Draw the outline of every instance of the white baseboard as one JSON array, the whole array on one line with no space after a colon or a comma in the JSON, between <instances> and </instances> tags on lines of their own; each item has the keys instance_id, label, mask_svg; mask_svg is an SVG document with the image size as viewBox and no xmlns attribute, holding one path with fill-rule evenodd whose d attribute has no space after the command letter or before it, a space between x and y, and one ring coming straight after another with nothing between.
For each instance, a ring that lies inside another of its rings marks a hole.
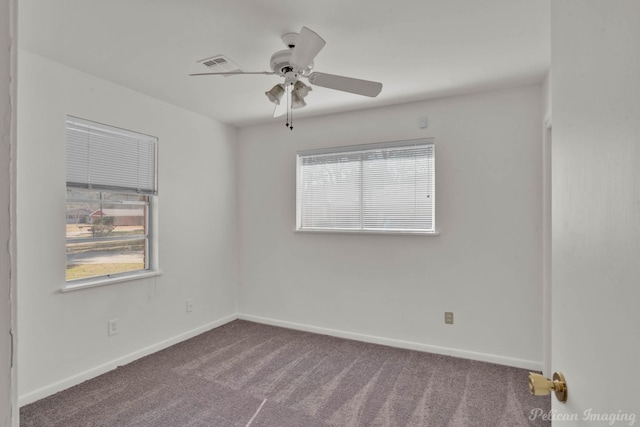
<instances>
[{"instance_id":1,"label":"white baseboard","mask_svg":"<svg viewBox=\"0 0 640 427\"><path fill-rule=\"evenodd\" d=\"M128 354L93 368L84 371L31 392L19 396L17 405L22 406L31 403L83 382L141 358L208 331L237 319L237 315L233 314L193 329L157 343Z\"/></svg>"},{"instance_id":2,"label":"white baseboard","mask_svg":"<svg viewBox=\"0 0 640 427\"><path fill-rule=\"evenodd\" d=\"M431 345L408 341L350 332L325 328L251 315L240 313L236 316L240 319L265 324L342 338L406 349L439 354L485 362L492 363L537 371L541 371L542 367L542 362L508 357L492 354Z\"/></svg>"}]
</instances>

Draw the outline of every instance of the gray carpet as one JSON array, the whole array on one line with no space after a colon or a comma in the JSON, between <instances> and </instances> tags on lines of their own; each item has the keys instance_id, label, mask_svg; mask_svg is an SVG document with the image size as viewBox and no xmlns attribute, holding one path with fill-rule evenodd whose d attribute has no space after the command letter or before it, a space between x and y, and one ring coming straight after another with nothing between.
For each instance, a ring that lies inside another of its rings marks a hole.
<instances>
[{"instance_id":1,"label":"gray carpet","mask_svg":"<svg viewBox=\"0 0 640 427\"><path fill-rule=\"evenodd\" d=\"M540 418L529 420L532 409L541 408L546 415L550 409L550 397L532 397L528 391L526 370L458 358L393 348L280 328L238 320L141 359L20 409L21 426L283 426L468 426L481 427L551 426Z\"/></svg>"}]
</instances>

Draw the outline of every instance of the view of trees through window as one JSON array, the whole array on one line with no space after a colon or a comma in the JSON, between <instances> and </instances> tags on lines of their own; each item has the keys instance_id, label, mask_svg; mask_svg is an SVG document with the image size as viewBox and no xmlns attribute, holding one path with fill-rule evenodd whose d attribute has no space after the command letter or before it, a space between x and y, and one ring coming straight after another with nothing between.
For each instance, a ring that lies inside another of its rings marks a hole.
<instances>
[{"instance_id":1,"label":"view of trees through window","mask_svg":"<svg viewBox=\"0 0 640 427\"><path fill-rule=\"evenodd\" d=\"M149 196L130 193L120 193L108 191L94 191L67 187L66 231L66 255L67 261L66 280L82 279L148 269L148 250Z\"/></svg>"}]
</instances>

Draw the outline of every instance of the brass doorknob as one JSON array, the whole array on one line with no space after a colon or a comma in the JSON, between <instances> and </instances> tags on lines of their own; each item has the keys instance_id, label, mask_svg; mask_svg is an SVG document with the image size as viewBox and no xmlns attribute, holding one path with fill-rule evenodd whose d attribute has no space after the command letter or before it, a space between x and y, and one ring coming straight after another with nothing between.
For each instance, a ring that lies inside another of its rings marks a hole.
<instances>
[{"instance_id":1,"label":"brass doorknob","mask_svg":"<svg viewBox=\"0 0 640 427\"><path fill-rule=\"evenodd\" d=\"M552 389L555 393L556 397L560 402L565 403L567 399L567 387L564 375L560 372L555 372L553 375L553 381L548 379L542 375L530 372L529 375L529 388L532 395L541 396L550 394Z\"/></svg>"}]
</instances>

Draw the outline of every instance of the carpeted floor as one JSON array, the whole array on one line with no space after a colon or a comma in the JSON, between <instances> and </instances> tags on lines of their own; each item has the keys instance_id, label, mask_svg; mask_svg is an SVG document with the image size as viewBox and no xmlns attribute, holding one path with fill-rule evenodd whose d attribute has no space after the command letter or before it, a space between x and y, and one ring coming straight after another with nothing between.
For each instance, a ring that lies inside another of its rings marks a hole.
<instances>
[{"instance_id":1,"label":"carpeted floor","mask_svg":"<svg viewBox=\"0 0 640 427\"><path fill-rule=\"evenodd\" d=\"M461 426L486 427L549 426L551 422L529 418L534 407L546 414L550 411L550 397L532 397L528 391L526 370L457 358L364 343L269 326L238 320L208 332L22 408L20 412L21 426L254 426L305 426Z\"/></svg>"}]
</instances>

